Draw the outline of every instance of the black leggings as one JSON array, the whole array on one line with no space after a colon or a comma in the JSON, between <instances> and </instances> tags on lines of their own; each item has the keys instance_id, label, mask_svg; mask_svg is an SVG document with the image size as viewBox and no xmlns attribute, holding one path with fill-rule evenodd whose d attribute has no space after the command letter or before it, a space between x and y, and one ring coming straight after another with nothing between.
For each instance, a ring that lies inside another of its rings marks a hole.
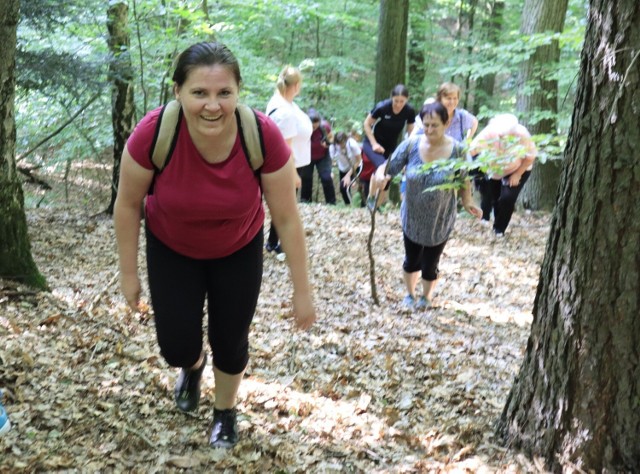
<instances>
[{"instance_id":1,"label":"black leggings","mask_svg":"<svg viewBox=\"0 0 640 474\"><path fill-rule=\"evenodd\" d=\"M531 171L526 171L521 178L518 186L512 187L507 184L509 176L500 180L496 180L481 176L475 178L476 186L481 195L481 208L483 212L483 220L490 220L492 210L494 214L494 224L493 228L496 233L504 233L510 222L518 196L530 176Z\"/></svg>"},{"instance_id":2,"label":"black leggings","mask_svg":"<svg viewBox=\"0 0 640 474\"><path fill-rule=\"evenodd\" d=\"M405 252L405 259L403 265L403 270L407 273L414 273L422 269L422 279L428 281L433 281L437 279L439 271L438 267L440 259L447 241L435 246L431 247L421 245L412 241L403 233Z\"/></svg>"},{"instance_id":3,"label":"black leggings","mask_svg":"<svg viewBox=\"0 0 640 474\"><path fill-rule=\"evenodd\" d=\"M249 329L256 307L262 279L263 249L263 229L259 231L249 244L229 256L216 259L193 259L174 252L161 242L147 229L147 255L148 277L158 342L162 356L173 367L190 367L198 361L202 350L203 336L203 309L206 296L208 303L208 336L213 356L213 363L220 371L233 375L241 373L248 363L248 339Z\"/></svg>"}]
</instances>

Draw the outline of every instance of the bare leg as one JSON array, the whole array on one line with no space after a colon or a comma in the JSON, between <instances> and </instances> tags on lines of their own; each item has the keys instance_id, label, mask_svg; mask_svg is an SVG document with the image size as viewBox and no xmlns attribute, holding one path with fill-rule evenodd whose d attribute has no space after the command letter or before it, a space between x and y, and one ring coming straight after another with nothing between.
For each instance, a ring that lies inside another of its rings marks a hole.
<instances>
[{"instance_id":1,"label":"bare leg","mask_svg":"<svg viewBox=\"0 0 640 474\"><path fill-rule=\"evenodd\" d=\"M432 295L436 285L437 281L438 280L431 280L433 281L425 280L423 278L422 282L423 290L423 294L429 303L430 302L432 301Z\"/></svg>"},{"instance_id":2,"label":"bare leg","mask_svg":"<svg viewBox=\"0 0 640 474\"><path fill-rule=\"evenodd\" d=\"M386 167L386 163L379 166L374 174L372 174L370 181L369 193L368 197L369 201L373 201L377 196L375 203L375 209L386 201L386 192L384 188L386 184L386 180L384 174ZM374 206L373 202L371 202L371 206Z\"/></svg>"},{"instance_id":3,"label":"bare leg","mask_svg":"<svg viewBox=\"0 0 640 474\"><path fill-rule=\"evenodd\" d=\"M222 372L214 366L213 370L215 381L215 388L216 394L214 406L216 409L221 410L229 409L234 407L236 403L236 399L239 387L243 377L244 371L239 374L232 375Z\"/></svg>"},{"instance_id":4,"label":"bare leg","mask_svg":"<svg viewBox=\"0 0 640 474\"><path fill-rule=\"evenodd\" d=\"M415 298L415 291L419 277L420 277L420 272L407 273L406 270L403 274L408 294Z\"/></svg>"},{"instance_id":5,"label":"bare leg","mask_svg":"<svg viewBox=\"0 0 640 474\"><path fill-rule=\"evenodd\" d=\"M190 366L190 370L195 370L200 368L203 362L204 356L204 351L202 351L200 356L196 363L191 367Z\"/></svg>"}]
</instances>

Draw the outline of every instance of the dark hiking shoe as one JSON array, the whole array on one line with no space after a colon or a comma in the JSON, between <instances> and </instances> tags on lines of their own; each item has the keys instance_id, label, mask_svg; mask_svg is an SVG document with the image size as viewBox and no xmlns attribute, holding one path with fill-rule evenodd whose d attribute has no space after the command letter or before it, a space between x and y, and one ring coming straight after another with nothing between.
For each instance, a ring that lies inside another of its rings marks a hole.
<instances>
[{"instance_id":1,"label":"dark hiking shoe","mask_svg":"<svg viewBox=\"0 0 640 474\"><path fill-rule=\"evenodd\" d=\"M205 352L199 369L182 369L174 390L176 404L179 409L184 412L189 412L197 409L199 403L201 378L206 365L207 357Z\"/></svg>"},{"instance_id":2,"label":"dark hiking shoe","mask_svg":"<svg viewBox=\"0 0 640 474\"><path fill-rule=\"evenodd\" d=\"M281 254L283 251L280 245L280 244L273 245L269 243L268 242L265 246L265 248L267 251L268 252L274 252L277 254Z\"/></svg>"},{"instance_id":3,"label":"dark hiking shoe","mask_svg":"<svg viewBox=\"0 0 640 474\"><path fill-rule=\"evenodd\" d=\"M228 449L234 447L238 440L236 413L234 408L223 410L214 409L214 413L213 426L210 439L210 445L215 448L224 448Z\"/></svg>"}]
</instances>

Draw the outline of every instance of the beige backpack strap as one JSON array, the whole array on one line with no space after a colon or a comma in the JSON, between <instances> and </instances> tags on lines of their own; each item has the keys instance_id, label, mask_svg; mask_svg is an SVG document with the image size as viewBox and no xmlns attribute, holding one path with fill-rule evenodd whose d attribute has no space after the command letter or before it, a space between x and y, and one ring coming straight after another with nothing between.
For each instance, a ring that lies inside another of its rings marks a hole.
<instances>
[{"instance_id":1,"label":"beige backpack strap","mask_svg":"<svg viewBox=\"0 0 640 474\"><path fill-rule=\"evenodd\" d=\"M257 172L264 162L264 157L265 151L260 124L258 118L253 109L243 104L237 103L236 114L243 149L249 161L251 168Z\"/></svg>"},{"instance_id":2,"label":"beige backpack strap","mask_svg":"<svg viewBox=\"0 0 640 474\"><path fill-rule=\"evenodd\" d=\"M168 162L175 146L177 139L182 111L180 103L176 100L172 100L165 105L160 113L150 151L151 160L157 171L162 171Z\"/></svg>"}]
</instances>

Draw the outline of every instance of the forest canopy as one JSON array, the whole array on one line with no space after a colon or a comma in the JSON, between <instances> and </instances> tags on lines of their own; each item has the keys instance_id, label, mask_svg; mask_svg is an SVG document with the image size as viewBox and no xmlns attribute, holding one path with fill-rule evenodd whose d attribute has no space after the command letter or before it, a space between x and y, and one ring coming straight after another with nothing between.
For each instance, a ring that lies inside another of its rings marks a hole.
<instances>
[{"instance_id":1,"label":"forest canopy","mask_svg":"<svg viewBox=\"0 0 640 474\"><path fill-rule=\"evenodd\" d=\"M362 121L374 104L375 65L379 4L376 0L317 2L273 0L251 1L175 1L137 0L128 2L130 47L137 120L148 110L169 100L171 63L177 53L193 42L214 39L226 43L239 58L243 77L242 101L263 110L273 90L278 71L287 63L299 66L304 74L303 92L298 100L302 108L315 107L340 130ZM110 90L108 67L110 59L107 43L107 5L100 1L24 0L21 4L17 59L17 159L84 107L81 116L27 158L29 166L48 166L61 170L73 159L110 160L108 150L113 140L109 116ZM585 1L570 1L563 33L555 35L544 34L524 35L519 33L523 0L491 1L413 0L410 4L407 77L412 103L418 107L444 81L454 81L463 88L462 106L476 113L482 122L497 111L513 110L518 66L540 45L558 38L561 49L561 60L547 74L558 79L560 104L557 116L558 134L567 133L586 15ZM492 95L481 94L479 84L488 76L496 77ZM495 19L496 5L503 4L499 19ZM86 105L97 93L99 99Z\"/></svg>"}]
</instances>

